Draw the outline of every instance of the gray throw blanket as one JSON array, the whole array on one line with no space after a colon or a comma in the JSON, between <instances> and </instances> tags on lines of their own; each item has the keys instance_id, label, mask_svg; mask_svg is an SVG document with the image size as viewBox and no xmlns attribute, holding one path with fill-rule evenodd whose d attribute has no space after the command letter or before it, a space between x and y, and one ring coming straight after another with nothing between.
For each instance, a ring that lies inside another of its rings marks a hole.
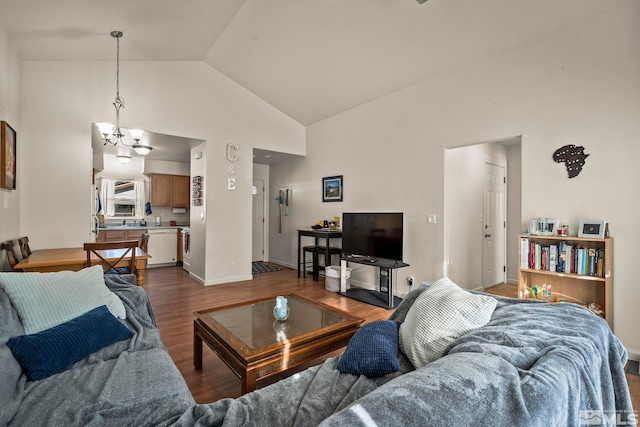
<instances>
[{"instance_id":1,"label":"gray throw blanket","mask_svg":"<svg viewBox=\"0 0 640 427\"><path fill-rule=\"evenodd\" d=\"M627 353L604 321L583 308L570 304L550 304L496 297L498 304L490 323L461 337L450 346L444 357L416 371L400 351L401 372L375 378L339 373L336 369L338 357L328 359L325 363L236 399L224 399L210 404L194 405L182 413L178 407L167 420L172 403L169 399L133 404L137 412L136 424L188 426L387 426L392 425L415 426L433 425L552 426L578 425L599 420L608 425L617 416L626 421L633 413L624 371ZM411 305L422 289L417 289L408 295L390 318L402 321ZM130 414L132 408L120 408Z\"/></svg>"},{"instance_id":2,"label":"gray throw blanket","mask_svg":"<svg viewBox=\"0 0 640 427\"><path fill-rule=\"evenodd\" d=\"M36 383L25 383L22 378L8 394L0 394L7 402L20 408L9 424L18 425L41 425L232 426L422 426L427 425L558 426L615 422L628 420L633 413L624 371L627 353L604 321L585 309L571 304L550 304L496 297L498 304L489 324L464 335L451 344L442 358L415 371L403 353L398 352L401 368L399 372L376 378L339 373L336 369L338 357L236 399L224 399L208 404L194 404L182 378L161 343L145 292L116 278L108 281L108 286L122 298L127 309L127 325L137 333L131 340L114 344L80 362L71 370ZM4 314L4 327L20 333L17 318L0 291L0 314ZM403 321L409 308L424 287L419 287L408 295L391 316L392 320ZM4 364L0 370L5 378L9 372Z\"/></svg>"},{"instance_id":3,"label":"gray throw blanket","mask_svg":"<svg viewBox=\"0 0 640 427\"><path fill-rule=\"evenodd\" d=\"M135 334L130 340L121 341L106 347L75 364L71 369L40 381L28 382L5 344L7 337L19 335L24 333L20 320L4 291L0 289L0 380L0 425L32 426L111 425L148 425L151 418L138 418L139 414L129 408L131 402L141 405L148 401L157 409L154 418L169 422L174 414L180 415L195 404L183 378L162 344L148 298L144 290L135 285L135 276L106 275L105 280L107 286L119 296L124 304L127 316L125 323ZM114 414L111 418L102 418L101 413Z\"/></svg>"}]
</instances>

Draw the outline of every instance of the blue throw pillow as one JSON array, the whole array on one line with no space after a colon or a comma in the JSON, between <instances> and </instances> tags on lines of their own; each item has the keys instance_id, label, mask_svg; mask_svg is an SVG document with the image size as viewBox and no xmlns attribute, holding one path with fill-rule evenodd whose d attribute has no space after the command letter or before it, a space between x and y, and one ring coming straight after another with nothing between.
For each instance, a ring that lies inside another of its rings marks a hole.
<instances>
[{"instance_id":1,"label":"blue throw pillow","mask_svg":"<svg viewBox=\"0 0 640 427\"><path fill-rule=\"evenodd\" d=\"M100 306L74 319L46 330L33 334L14 337L7 341L7 346L11 348L12 353L27 375L30 381L40 380L69 369L74 363L107 346L119 341L130 338L134 335L126 326L113 316L106 306Z\"/></svg>"},{"instance_id":2,"label":"blue throw pillow","mask_svg":"<svg viewBox=\"0 0 640 427\"><path fill-rule=\"evenodd\" d=\"M400 367L397 356L400 322L388 320L381 320L369 323L365 325L355 333L348 344L344 353L340 358L337 368L340 372L375 377L398 371Z\"/></svg>"}]
</instances>

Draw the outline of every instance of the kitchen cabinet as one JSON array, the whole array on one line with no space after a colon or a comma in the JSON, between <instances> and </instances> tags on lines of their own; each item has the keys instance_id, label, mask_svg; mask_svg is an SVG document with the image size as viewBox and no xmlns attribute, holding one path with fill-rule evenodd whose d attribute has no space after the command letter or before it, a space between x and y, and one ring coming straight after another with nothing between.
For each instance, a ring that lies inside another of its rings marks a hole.
<instances>
[{"instance_id":1,"label":"kitchen cabinet","mask_svg":"<svg viewBox=\"0 0 640 427\"><path fill-rule=\"evenodd\" d=\"M137 229L125 230L121 229L115 230L100 230L96 242L110 242L132 240L136 240L140 241L142 234L147 232L147 229Z\"/></svg>"},{"instance_id":2,"label":"kitchen cabinet","mask_svg":"<svg viewBox=\"0 0 640 427\"><path fill-rule=\"evenodd\" d=\"M184 207L188 208L190 205L190 176L173 175L172 178L172 207Z\"/></svg>"},{"instance_id":3,"label":"kitchen cabinet","mask_svg":"<svg viewBox=\"0 0 640 427\"><path fill-rule=\"evenodd\" d=\"M190 177L181 175L155 174L150 174L150 199L152 206L183 207L188 208L190 204Z\"/></svg>"}]
</instances>

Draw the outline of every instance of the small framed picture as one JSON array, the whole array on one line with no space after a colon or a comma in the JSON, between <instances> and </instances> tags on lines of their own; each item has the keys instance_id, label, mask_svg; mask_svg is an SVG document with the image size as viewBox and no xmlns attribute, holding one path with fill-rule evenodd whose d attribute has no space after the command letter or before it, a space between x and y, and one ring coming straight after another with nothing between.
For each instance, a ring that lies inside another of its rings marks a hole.
<instances>
[{"instance_id":1,"label":"small framed picture","mask_svg":"<svg viewBox=\"0 0 640 427\"><path fill-rule=\"evenodd\" d=\"M557 233L559 225L559 220L551 219L549 219L547 225L547 235L557 235Z\"/></svg>"},{"instance_id":2,"label":"small framed picture","mask_svg":"<svg viewBox=\"0 0 640 427\"><path fill-rule=\"evenodd\" d=\"M586 221L581 221L578 232L578 237L593 238L604 238L606 234L606 220L588 220Z\"/></svg>"},{"instance_id":3,"label":"small framed picture","mask_svg":"<svg viewBox=\"0 0 640 427\"><path fill-rule=\"evenodd\" d=\"M0 148L0 186L5 189L14 190L16 189L16 166L17 162L16 153L16 131L5 121L0 121L0 131L1 135L0 140L1 147Z\"/></svg>"},{"instance_id":4,"label":"small framed picture","mask_svg":"<svg viewBox=\"0 0 640 427\"><path fill-rule=\"evenodd\" d=\"M343 175L338 176L326 177L322 178L322 202L339 202L343 201Z\"/></svg>"}]
</instances>

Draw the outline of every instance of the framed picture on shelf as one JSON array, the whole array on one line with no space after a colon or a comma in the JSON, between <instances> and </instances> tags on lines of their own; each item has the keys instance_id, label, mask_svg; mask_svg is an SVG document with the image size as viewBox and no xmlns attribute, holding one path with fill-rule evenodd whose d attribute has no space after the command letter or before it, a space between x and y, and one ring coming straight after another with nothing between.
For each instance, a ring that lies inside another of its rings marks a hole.
<instances>
[{"instance_id":1,"label":"framed picture on shelf","mask_svg":"<svg viewBox=\"0 0 640 427\"><path fill-rule=\"evenodd\" d=\"M0 146L0 187L12 190L16 190L16 165L17 161L16 156L16 131L5 121L0 121Z\"/></svg>"},{"instance_id":2,"label":"framed picture on shelf","mask_svg":"<svg viewBox=\"0 0 640 427\"><path fill-rule=\"evenodd\" d=\"M558 234L559 220L551 219L548 220L547 229L547 233L545 234L549 235L554 236Z\"/></svg>"},{"instance_id":3,"label":"framed picture on shelf","mask_svg":"<svg viewBox=\"0 0 640 427\"><path fill-rule=\"evenodd\" d=\"M606 235L606 231L607 225L605 220L587 220L585 221L581 221L578 232L578 237L593 238L604 238Z\"/></svg>"},{"instance_id":4,"label":"framed picture on shelf","mask_svg":"<svg viewBox=\"0 0 640 427\"><path fill-rule=\"evenodd\" d=\"M322 202L339 202L343 201L343 175L338 176L326 177L322 178Z\"/></svg>"}]
</instances>

